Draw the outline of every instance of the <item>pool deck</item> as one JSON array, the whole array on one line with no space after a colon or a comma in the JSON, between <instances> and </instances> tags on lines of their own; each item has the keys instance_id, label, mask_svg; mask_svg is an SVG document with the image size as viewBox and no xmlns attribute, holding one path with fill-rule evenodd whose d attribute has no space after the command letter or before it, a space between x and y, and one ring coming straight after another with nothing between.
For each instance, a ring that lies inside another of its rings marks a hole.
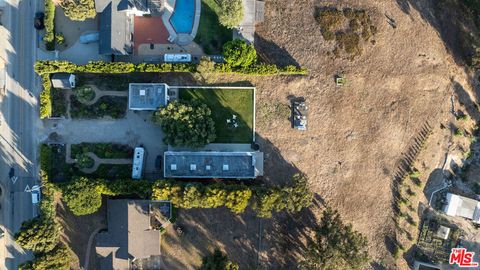
<instances>
[{"instance_id":1,"label":"pool deck","mask_svg":"<svg viewBox=\"0 0 480 270\"><path fill-rule=\"evenodd\" d=\"M201 11L201 0L195 0L195 6L194 19L192 29L190 33L177 33L174 28L170 21L173 14L176 1L174 0L169 1L165 1L165 8L164 12L162 16L162 20L164 24L170 35L168 40L172 42L170 43L175 43L181 46L187 45L191 43L194 39L197 33L198 28L200 19Z\"/></svg>"}]
</instances>

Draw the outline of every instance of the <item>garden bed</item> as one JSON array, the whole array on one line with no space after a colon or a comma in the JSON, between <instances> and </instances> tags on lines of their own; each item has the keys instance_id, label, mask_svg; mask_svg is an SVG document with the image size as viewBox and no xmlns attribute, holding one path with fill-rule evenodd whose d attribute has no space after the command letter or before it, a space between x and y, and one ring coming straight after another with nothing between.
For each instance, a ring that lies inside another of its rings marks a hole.
<instances>
[{"instance_id":1,"label":"garden bed","mask_svg":"<svg viewBox=\"0 0 480 270\"><path fill-rule=\"evenodd\" d=\"M90 174L86 174L80 171L75 164L67 164L65 159L66 153L65 145L41 145L41 168L47 173L49 181L55 183L71 181L69 180L75 176L85 176L110 180L123 179L131 179L132 165L130 164L100 164L96 171Z\"/></svg>"},{"instance_id":2,"label":"garden bed","mask_svg":"<svg viewBox=\"0 0 480 270\"><path fill-rule=\"evenodd\" d=\"M127 97L118 97L106 96L102 97L94 104L90 105L86 105L80 102L76 97L72 95L71 98L71 103L70 114L72 118L82 118L91 119L107 117L107 116L116 119L123 118L126 114L128 99Z\"/></svg>"},{"instance_id":3,"label":"garden bed","mask_svg":"<svg viewBox=\"0 0 480 270\"><path fill-rule=\"evenodd\" d=\"M71 145L71 152L72 158L79 154L87 153L92 152L100 158L107 159L127 159L133 157L133 148L127 145L116 144L112 143L83 143Z\"/></svg>"},{"instance_id":4,"label":"garden bed","mask_svg":"<svg viewBox=\"0 0 480 270\"><path fill-rule=\"evenodd\" d=\"M51 92L52 100L52 117L59 117L66 116L67 110L67 103L65 97L65 91L61 89L52 88Z\"/></svg>"},{"instance_id":5,"label":"garden bed","mask_svg":"<svg viewBox=\"0 0 480 270\"><path fill-rule=\"evenodd\" d=\"M196 100L206 104L212 111L212 116L215 122L216 133L217 137L215 143L251 143L253 140L254 114L254 92L253 88L237 89L218 89L214 88L198 89L188 89L184 88L179 90L179 98L185 100ZM234 121L238 126L236 127L233 126ZM236 115L235 122L232 115ZM230 123L226 122L230 119Z\"/></svg>"}]
</instances>

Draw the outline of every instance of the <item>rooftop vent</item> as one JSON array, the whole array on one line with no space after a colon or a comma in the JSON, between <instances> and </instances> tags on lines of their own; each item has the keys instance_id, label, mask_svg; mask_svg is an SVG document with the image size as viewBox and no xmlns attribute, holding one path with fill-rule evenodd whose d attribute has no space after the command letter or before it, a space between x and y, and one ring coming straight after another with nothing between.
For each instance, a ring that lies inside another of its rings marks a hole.
<instances>
[{"instance_id":1,"label":"rooftop vent","mask_svg":"<svg viewBox=\"0 0 480 270\"><path fill-rule=\"evenodd\" d=\"M177 165L175 164L171 164L171 169L172 171L176 171L177 169Z\"/></svg>"},{"instance_id":2,"label":"rooftop vent","mask_svg":"<svg viewBox=\"0 0 480 270\"><path fill-rule=\"evenodd\" d=\"M190 170L192 171L196 170L196 164L190 164Z\"/></svg>"},{"instance_id":3,"label":"rooftop vent","mask_svg":"<svg viewBox=\"0 0 480 270\"><path fill-rule=\"evenodd\" d=\"M228 164L224 164L223 167L223 171L228 171L229 169L229 165Z\"/></svg>"},{"instance_id":4,"label":"rooftop vent","mask_svg":"<svg viewBox=\"0 0 480 270\"><path fill-rule=\"evenodd\" d=\"M209 171L211 170L211 166L210 165L206 165L206 170Z\"/></svg>"},{"instance_id":5,"label":"rooftop vent","mask_svg":"<svg viewBox=\"0 0 480 270\"><path fill-rule=\"evenodd\" d=\"M141 96L145 96L146 94L146 90L141 89L140 91L139 89L139 95Z\"/></svg>"}]
</instances>

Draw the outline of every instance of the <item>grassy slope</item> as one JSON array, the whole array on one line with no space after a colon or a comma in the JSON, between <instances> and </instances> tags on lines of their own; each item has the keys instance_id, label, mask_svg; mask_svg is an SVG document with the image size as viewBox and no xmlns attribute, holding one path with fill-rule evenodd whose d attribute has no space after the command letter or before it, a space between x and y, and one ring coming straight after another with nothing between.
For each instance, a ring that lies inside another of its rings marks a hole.
<instances>
[{"instance_id":1,"label":"grassy slope","mask_svg":"<svg viewBox=\"0 0 480 270\"><path fill-rule=\"evenodd\" d=\"M252 137L253 119L253 89L182 89L180 92L180 98L186 100L198 100L206 104L211 108L217 135L216 143L251 143L253 139ZM237 128L233 128L231 124L227 125L226 120L231 119L233 114L237 115L237 122L239 126Z\"/></svg>"},{"instance_id":2,"label":"grassy slope","mask_svg":"<svg viewBox=\"0 0 480 270\"><path fill-rule=\"evenodd\" d=\"M202 46L206 54L217 54L221 53L222 47L224 43L232 39L232 30L228 29L220 24L218 20L218 15L219 8L217 3L213 0L202 0L202 4L200 21L198 30L197 34L195 38L195 42Z\"/></svg>"}]
</instances>

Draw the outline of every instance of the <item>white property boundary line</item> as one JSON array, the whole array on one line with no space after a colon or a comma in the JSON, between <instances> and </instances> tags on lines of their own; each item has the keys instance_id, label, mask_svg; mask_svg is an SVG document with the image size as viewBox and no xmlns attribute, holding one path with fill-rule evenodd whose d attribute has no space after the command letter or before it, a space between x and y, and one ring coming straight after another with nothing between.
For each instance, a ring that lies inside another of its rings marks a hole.
<instances>
[{"instance_id":1,"label":"white property boundary line","mask_svg":"<svg viewBox=\"0 0 480 270\"><path fill-rule=\"evenodd\" d=\"M253 117L252 138L253 138L252 142L256 141L255 131L256 123L256 87L248 86L244 87L238 86L171 86L167 84L169 88L176 88L197 89L245 89L249 89L253 90Z\"/></svg>"}]
</instances>

